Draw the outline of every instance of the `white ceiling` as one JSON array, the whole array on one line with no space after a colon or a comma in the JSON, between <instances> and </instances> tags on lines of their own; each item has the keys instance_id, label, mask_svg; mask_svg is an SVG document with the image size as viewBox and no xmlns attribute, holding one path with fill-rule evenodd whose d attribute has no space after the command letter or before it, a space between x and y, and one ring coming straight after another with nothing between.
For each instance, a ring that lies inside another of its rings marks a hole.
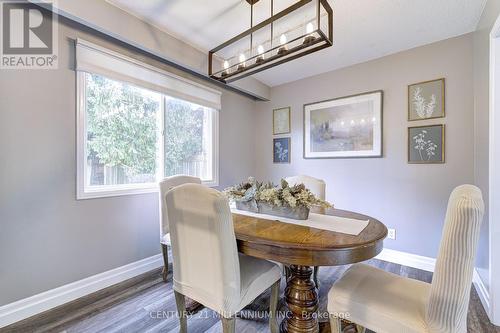
<instances>
[{"instance_id":1,"label":"white ceiling","mask_svg":"<svg viewBox=\"0 0 500 333\"><path fill-rule=\"evenodd\" d=\"M257 79L270 86L274 86L380 57L474 31L482 13L486 0L329 0L334 10L334 46L254 75ZM109 2L151 23L203 51L207 51L250 27L250 10L246 0L106 0ZM269 0L260 0L255 9L255 22L261 20L269 16ZM274 0L276 13L297 0Z\"/></svg>"}]
</instances>

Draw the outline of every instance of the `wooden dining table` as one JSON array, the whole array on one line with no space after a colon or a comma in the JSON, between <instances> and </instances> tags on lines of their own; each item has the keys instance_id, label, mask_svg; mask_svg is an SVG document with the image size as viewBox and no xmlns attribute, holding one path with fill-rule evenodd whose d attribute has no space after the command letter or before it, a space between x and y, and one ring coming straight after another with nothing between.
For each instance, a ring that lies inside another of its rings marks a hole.
<instances>
[{"instance_id":1,"label":"wooden dining table","mask_svg":"<svg viewBox=\"0 0 500 333\"><path fill-rule=\"evenodd\" d=\"M313 266L335 266L355 263L371 259L381 252L384 239L387 235L387 229L385 225L372 217L349 211L334 209L314 211L316 213L369 221L365 229L356 236L288 223L255 217L233 213L233 221L239 251L247 255L282 263L290 268L291 275L288 279L284 295L288 313L280 324L280 333L310 333L321 332L328 332L328 322L320 323L317 314L319 301L317 288L311 278Z\"/></svg>"}]
</instances>

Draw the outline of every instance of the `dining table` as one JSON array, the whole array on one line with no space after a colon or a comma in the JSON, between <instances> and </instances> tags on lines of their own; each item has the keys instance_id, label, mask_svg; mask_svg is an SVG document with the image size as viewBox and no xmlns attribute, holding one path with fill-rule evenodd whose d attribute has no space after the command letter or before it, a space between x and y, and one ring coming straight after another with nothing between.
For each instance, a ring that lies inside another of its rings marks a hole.
<instances>
[{"instance_id":1,"label":"dining table","mask_svg":"<svg viewBox=\"0 0 500 333\"><path fill-rule=\"evenodd\" d=\"M362 231L356 235L321 229L309 226L282 222L279 217L274 220L253 215L243 214L233 210L233 220L238 249L241 253L251 256L281 263L290 268L291 276L287 279L284 295L287 311L280 325L280 333L304 333L329 332L329 321L320 321L317 314L319 301L317 288L312 278L313 266L334 266L351 264L371 259L380 253L383 248L383 241L386 237L388 231L385 225L376 219L369 216L349 211L331 208L314 210L315 213L368 222Z\"/></svg>"}]
</instances>

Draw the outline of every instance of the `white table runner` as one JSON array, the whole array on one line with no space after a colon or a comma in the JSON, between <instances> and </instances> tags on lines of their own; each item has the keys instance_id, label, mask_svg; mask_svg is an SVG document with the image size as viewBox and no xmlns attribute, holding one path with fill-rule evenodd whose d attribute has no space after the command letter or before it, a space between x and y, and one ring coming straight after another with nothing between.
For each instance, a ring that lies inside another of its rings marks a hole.
<instances>
[{"instance_id":1,"label":"white table runner","mask_svg":"<svg viewBox=\"0 0 500 333\"><path fill-rule=\"evenodd\" d=\"M321 214L311 213L310 212L308 220L298 220L264 214L250 212L231 208L232 213L270 220L288 223L330 231L352 235L358 235L365 229L369 222L369 220L361 220Z\"/></svg>"}]
</instances>

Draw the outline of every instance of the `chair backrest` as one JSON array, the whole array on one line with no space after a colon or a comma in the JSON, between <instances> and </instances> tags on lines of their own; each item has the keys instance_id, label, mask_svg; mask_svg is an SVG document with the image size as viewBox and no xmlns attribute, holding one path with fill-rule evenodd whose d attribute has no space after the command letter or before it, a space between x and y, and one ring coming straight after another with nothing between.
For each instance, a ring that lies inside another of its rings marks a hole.
<instances>
[{"instance_id":1,"label":"chair backrest","mask_svg":"<svg viewBox=\"0 0 500 333\"><path fill-rule=\"evenodd\" d=\"M432 282L429 301L426 316L429 332L450 333L463 333L467 331L466 322L476 251L480 232L480 228L484 213L484 204L481 192L477 187L470 185L463 185L454 189L449 199L443 233Z\"/></svg>"},{"instance_id":2,"label":"chair backrest","mask_svg":"<svg viewBox=\"0 0 500 333\"><path fill-rule=\"evenodd\" d=\"M314 195L320 199L325 200L326 194L326 184L323 180L315 178L310 176L304 175L300 175L296 176L291 176L284 179L291 185L300 184L304 184L306 188L308 188Z\"/></svg>"},{"instance_id":3,"label":"chair backrest","mask_svg":"<svg viewBox=\"0 0 500 333\"><path fill-rule=\"evenodd\" d=\"M170 234L172 246L174 290L183 294L222 314L226 315L238 307L240 299L240 267L236 239L233 227L233 222L228 200L221 192L198 184L184 184L170 190L166 195L167 211L170 224Z\"/></svg>"},{"instance_id":4,"label":"chair backrest","mask_svg":"<svg viewBox=\"0 0 500 333\"><path fill-rule=\"evenodd\" d=\"M165 197L167 192L174 187L184 184L189 183L201 184L201 179L196 177L184 175L174 175L176 176L167 177L162 180L159 184L160 194L159 193L160 211L160 224L161 238L169 233L169 227L167 214L166 207Z\"/></svg>"}]
</instances>

